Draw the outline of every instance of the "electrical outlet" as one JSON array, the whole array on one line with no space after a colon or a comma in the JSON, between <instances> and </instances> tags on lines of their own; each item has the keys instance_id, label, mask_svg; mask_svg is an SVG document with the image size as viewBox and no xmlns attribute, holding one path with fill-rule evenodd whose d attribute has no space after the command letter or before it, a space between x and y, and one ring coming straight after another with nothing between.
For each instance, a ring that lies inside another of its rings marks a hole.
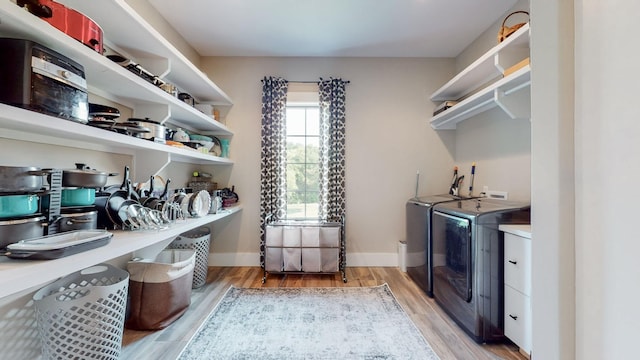
<instances>
[{"instance_id":1,"label":"electrical outlet","mask_svg":"<svg viewBox=\"0 0 640 360\"><path fill-rule=\"evenodd\" d=\"M486 194L487 197L492 199L507 200L508 198L508 192L504 191L490 190L492 191L488 191Z\"/></svg>"}]
</instances>

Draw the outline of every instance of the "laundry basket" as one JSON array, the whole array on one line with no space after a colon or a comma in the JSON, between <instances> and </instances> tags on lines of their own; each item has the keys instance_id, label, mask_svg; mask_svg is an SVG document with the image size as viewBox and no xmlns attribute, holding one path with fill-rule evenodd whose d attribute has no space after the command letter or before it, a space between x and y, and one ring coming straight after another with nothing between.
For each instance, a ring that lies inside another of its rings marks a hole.
<instances>
[{"instance_id":1,"label":"laundry basket","mask_svg":"<svg viewBox=\"0 0 640 360\"><path fill-rule=\"evenodd\" d=\"M196 258L194 270L192 288L198 288L202 286L206 283L208 268L208 259L210 243L210 229L207 227L202 227L186 232L180 235L170 244L168 248L175 249L192 249L196 251Z\"/></svg>"},{"instance_id":2,"label":"laundry basket","mask_svg":"<svg viewBox=\"0 0 640 360\"><path fill-rule=\"evenodd\" d=\"M168 249L162 251L153 259L147 259L130 261L127 265L130 276L129 290L130 298L130 313L125 325L128 329L142 330L158 330L167 327L184 314L190 305L191 301L191 290L195 257L195 251L191 249Z\"/></svg>"},{"instance_id":3,"label":"laundry basket","mask_svg":"<svg viewBox=\"0 0 640 360\"><path fill-rule=\"evenodd\" d=\"M38 330L42 341L43 359L85 359L116 360L120 358L123 330L127 300L129 274L125 271L107 264L100 264L63 277L39 290L33 295Z\"/></svg>"}]
</instances>

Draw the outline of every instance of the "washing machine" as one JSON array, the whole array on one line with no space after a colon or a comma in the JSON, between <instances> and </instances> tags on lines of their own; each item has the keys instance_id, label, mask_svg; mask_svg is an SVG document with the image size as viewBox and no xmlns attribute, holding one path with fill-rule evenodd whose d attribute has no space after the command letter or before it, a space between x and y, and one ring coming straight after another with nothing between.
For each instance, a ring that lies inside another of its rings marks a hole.
<instances>
[{"instance_id":1,"label":"washing machine","mask_svg":"<svg viewBox=\"0 0 640 360\"><path fill-rule=\"evenodd\" d=\"M461 199L462 197L446 194L416 197L409 199L406 204L406 256L405 260L407 273L410 277L429 297L433 297L431 259L431 219L433 206L437 204Z\"/></svg>"},{"instance_id":2,"label":"washing machine","mask_svg":"<svg viewBox=\"0 0 640 360\"><path fill-rule=\"evenodd\" d=\"M433 206L432 223L432 243L433 295L438 305L466 332L478 343L504 341L504 270L503 266L504 240L503 234L497 229L500 224L530 224L530 205L527 203L481 198L440 203Z\"/></svg>"}]
</instances>

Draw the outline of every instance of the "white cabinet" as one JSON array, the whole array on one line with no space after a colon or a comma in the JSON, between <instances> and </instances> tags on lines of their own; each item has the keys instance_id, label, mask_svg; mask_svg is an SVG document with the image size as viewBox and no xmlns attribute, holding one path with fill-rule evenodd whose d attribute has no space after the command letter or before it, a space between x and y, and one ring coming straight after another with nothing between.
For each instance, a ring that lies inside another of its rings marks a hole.
<instances>
[{"instance_id":1,"label":"white cabinet","mask_svg":"<svg viewBox=\"0 0 640 360\"><path fill-rule=\"evenodd\" d=\"M224 125L149 83L65 34L8 0L0 0L0 36L20 38L34 41L52 49L78 62L84 67L89 92L133 109L134 115L147 112L157 115L154 120L176 124L195 131L229 137L234 134ZM171 162L179 162L212 165L232 165L232 160L106 131L75 122L61 119L0 103L0 138L131 155L138 178L144 178L159 171ZM105 31L105 39L134 55L148 57L155 65L152 70L163 69L157 74L189 93L199 102L225 106L233 105L228 96L122 0L104 1L63 1L67 5L93 18ZM163 231L114 231L114 236L108 245L64 258L46 261L17 261L4 258L0 259L0 299L32 288L91 265L155 246L166 244L182 232L207 224L240 211L240 206L214 215L180 221Z\"/></svg>"},{"instance_id":2,"label":"white cabinet","mask_svg":"<svg viewBox=\"0 0 640 360\"><path fill-rule=\"evenodd\" d=\"M430 122L433 129L455 129L458 123L498 105L510 118L530 118L530 96L529 91L531 66L527 64L503 77L504 72L529 57L529 25L528 23L501 43L494 47L466 68L430 96L432 101L459 101L454 106L432 117Z\"/></svg>"},{"instance_id":3,"label":"white cabinet","mask_svg":"<svg viewBox=\"0 0 640 360\"><path fill-rule=\"evenodd\" d=\"M499 229L504 232L504 302L505 306L504 325L505 335L520 347L524 353L531 354L531 338L532 315L531 308L531 225L500 225Z\"/></svg>"}]
</instances>

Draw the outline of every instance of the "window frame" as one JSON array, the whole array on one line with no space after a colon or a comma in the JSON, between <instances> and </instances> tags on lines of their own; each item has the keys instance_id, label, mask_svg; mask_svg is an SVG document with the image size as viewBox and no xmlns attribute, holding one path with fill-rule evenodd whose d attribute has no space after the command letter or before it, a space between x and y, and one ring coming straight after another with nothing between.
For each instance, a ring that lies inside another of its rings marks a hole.
<instances>
[{"instance_id":1,"label":"window frame","mask_svg":"<svg viewBox=\"0 0 640 360\"><path fill-rule=\"evenodd\" d=\"M286 220L306 220L319 219L320 192L321 176L320 172L319 143L321 136L319 127L312 136L307 128L308 122L307 118L309 109L318 111L318 126L320 126L320 107L318 97L318 92L311 93L306 92L303 94L297 93L295 97L288 93L288 100L286 106L287 115L286 120L288 123L289 119L288 113L289 109L305 109L305 115L304 135L300 134L290 135L286 129L285 134L287 150L287 156L286 163L288 172L290 165L302 165L304 169L304 190L299 190L291 191L288 184L285 196L287 205ZM304 156L303 162L290 162L288 150L289 138L303 138ZM289 210L291 206L290 195L294 193L300 194L304 199L302 209L302 216L292 216ZM318 146L318 157L317 162L307 162L310 156L307 154L308 146L308 138L316 139ZM317 189L309 190L308 185L308 169L310 165L317 167L317 177L315 181L318 185ZM315 197L318 200L314 203L317 209L311 212L309 211L308 200L310 195ZM289 181L289 174L287 174L287 181Z\"/></svg>"}]
</instances>

